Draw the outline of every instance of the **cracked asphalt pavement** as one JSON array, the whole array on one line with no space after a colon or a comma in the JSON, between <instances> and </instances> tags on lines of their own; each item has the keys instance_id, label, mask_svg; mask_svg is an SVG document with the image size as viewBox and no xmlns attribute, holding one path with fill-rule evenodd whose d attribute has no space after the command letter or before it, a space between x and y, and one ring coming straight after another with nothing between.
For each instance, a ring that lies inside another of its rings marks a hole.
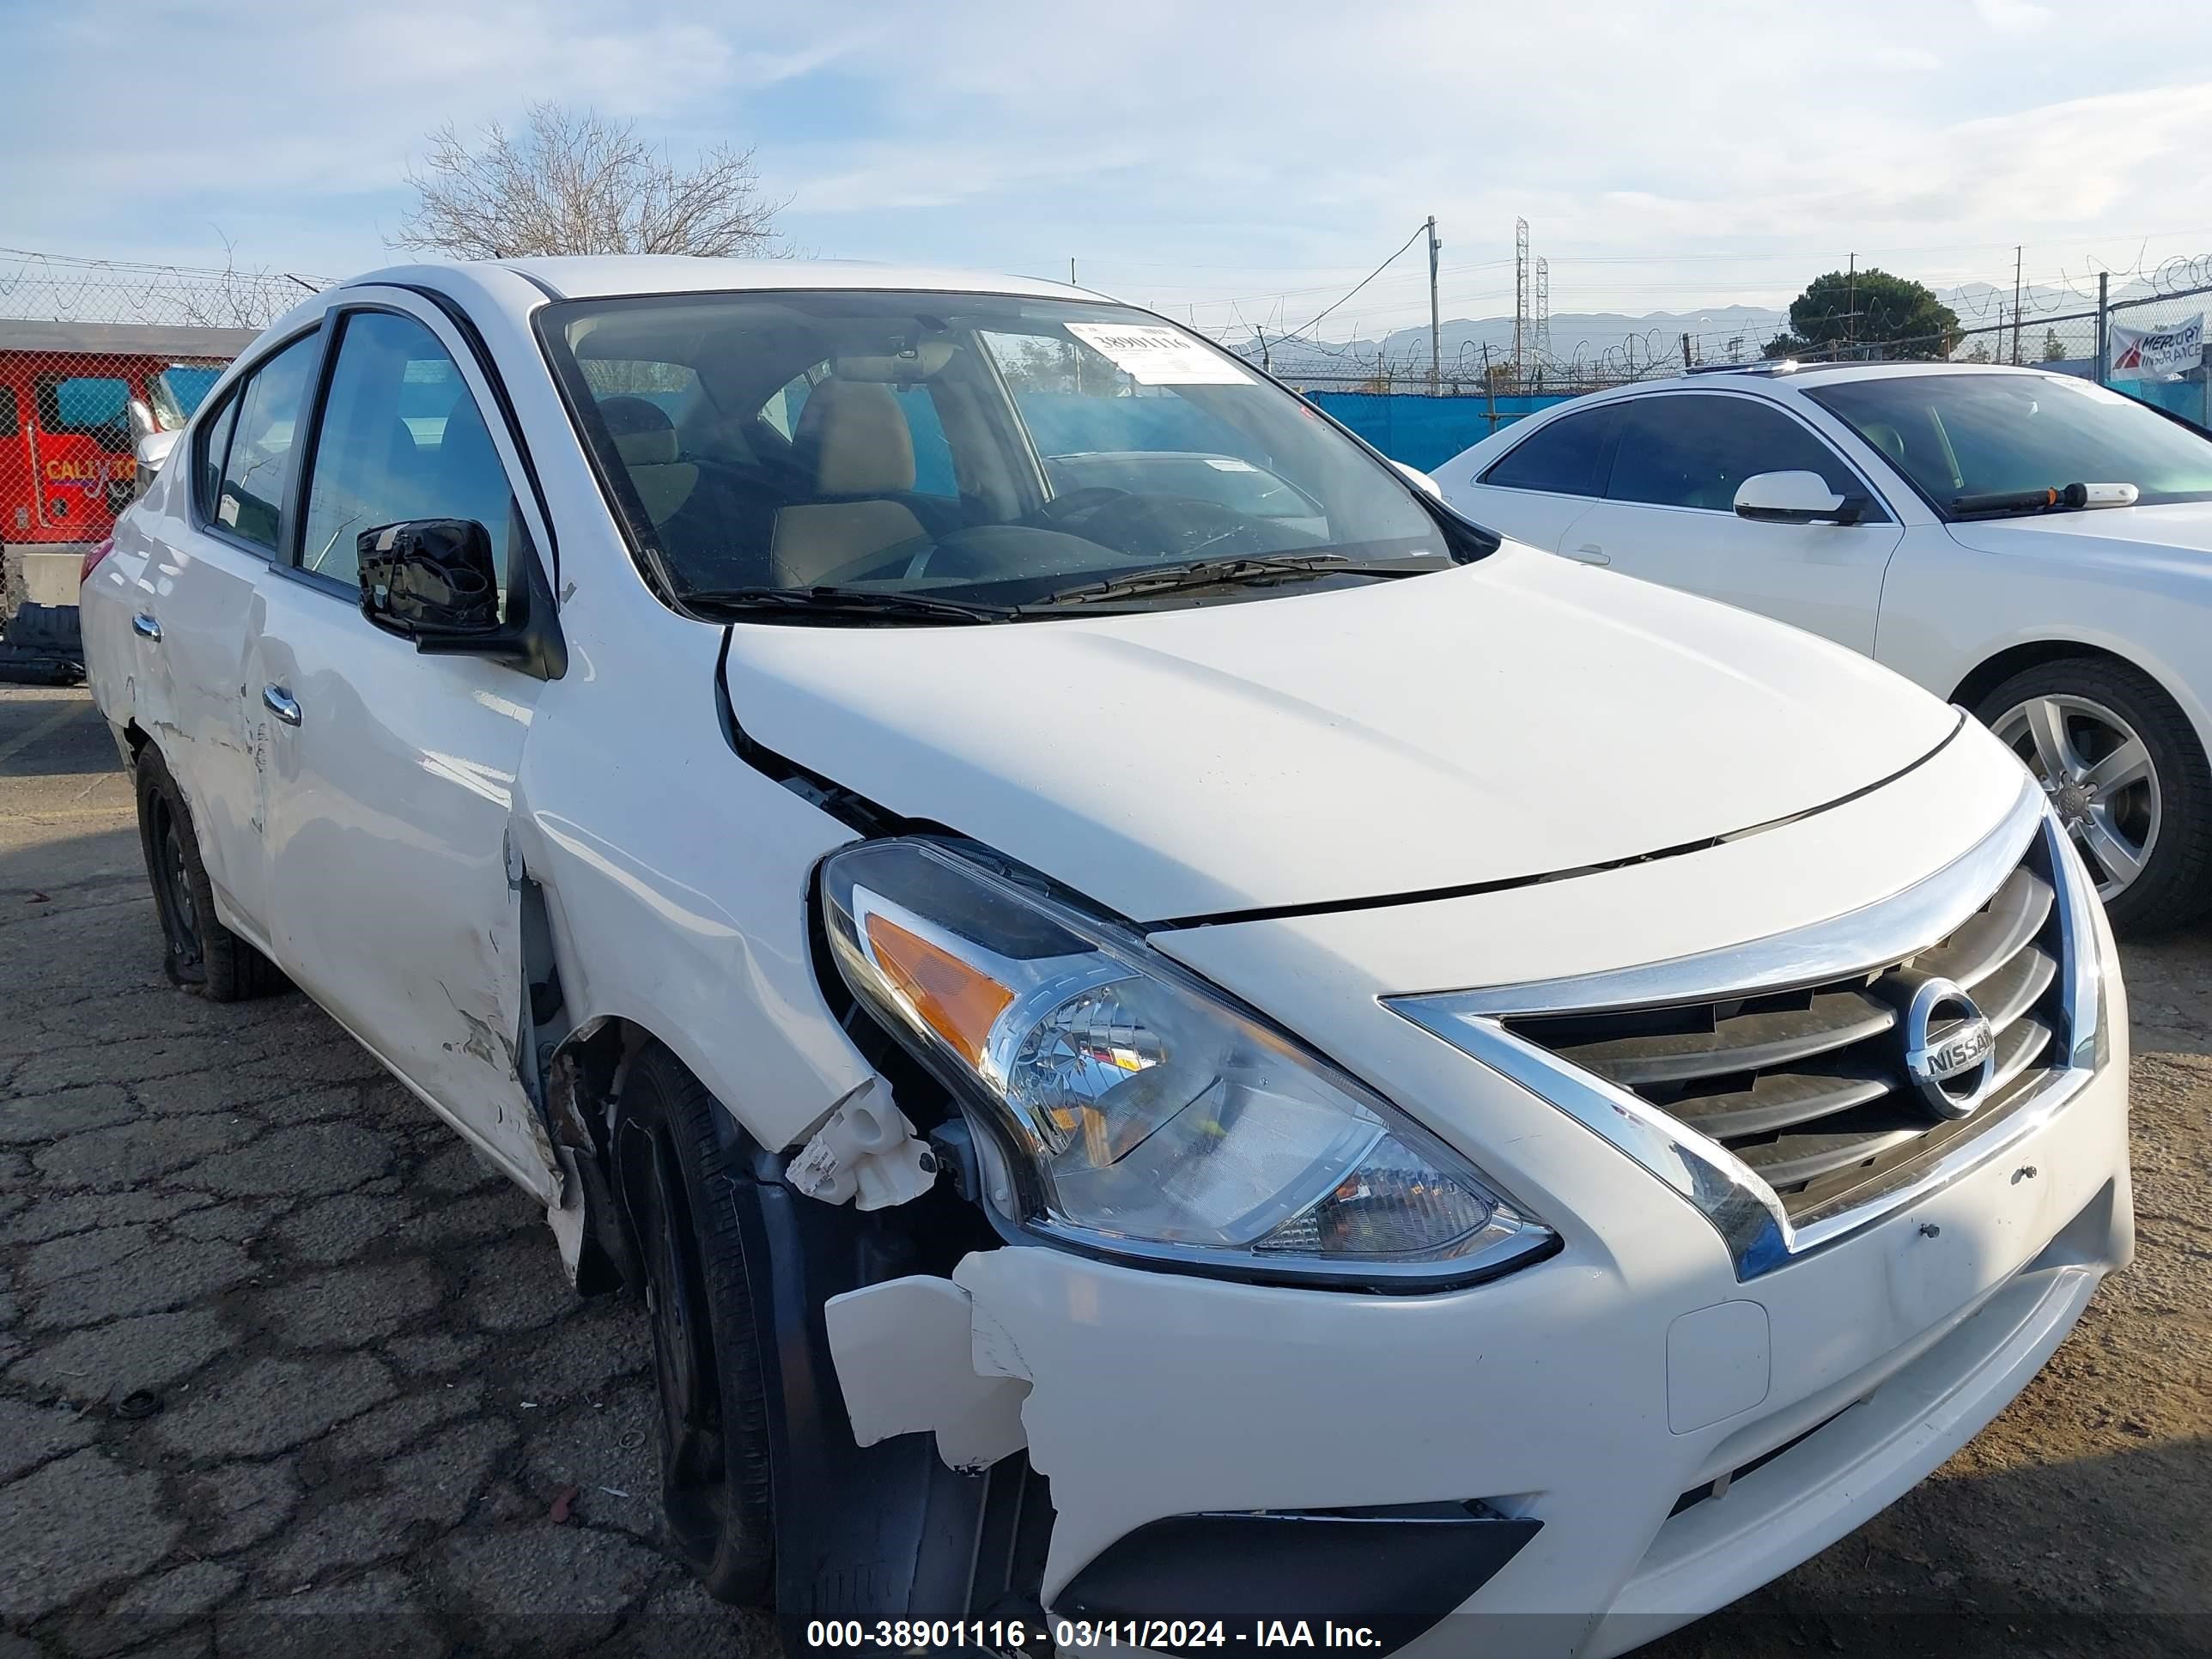
<instances>
[{"instance_id":1,"label":"cracked asphalt pavement","mask_svg":"<svg viewBox=\"0 0 2212 1659\"><path fill-rule=\"evenodd\" d=\"M647 1333L635 1303L572 1295L540 1215L301 995L213 1007L167 984L125 775L84 691L0 687L0 1659L229 1654L773 1653L769 1622L714 1605L653 1544L657 1510ZM1737 1659L1789 1650L2160 1654L2212 1652L2212 931L2127 952L2136 1027L2135 1150L2141 1251L2039 1379L1984 1435L1901 1504L1774 1585L1652 1650Z\"/></svg>"},{"instance_id":2,"label":"cracked asphalt pavement","mask_svg":"<svg viewBox=\"0 0 2212 1659\"><path fill-rule=\"evenodd\" d=\"M634 1302L573 1295L539 1212L302 995L213 1006L167 983L125 774L84 691L0 688L0 1659L116 1653L340 1656L581 1651L645 1655L774 1653L770 1622L714 1604L653 1542L658 1514L647 1330Z\"/></svg>"}]
</instances>

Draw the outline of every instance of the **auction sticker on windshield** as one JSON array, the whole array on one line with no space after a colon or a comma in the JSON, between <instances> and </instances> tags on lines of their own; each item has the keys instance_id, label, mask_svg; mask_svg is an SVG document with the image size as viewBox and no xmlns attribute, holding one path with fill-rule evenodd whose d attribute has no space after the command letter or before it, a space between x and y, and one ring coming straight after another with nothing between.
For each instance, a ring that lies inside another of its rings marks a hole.
<instances>
[{"instance_id":1,"label":"auction sticker on windshield","mask_svg":"<svg viewBox=\"0 0 2212 1659\"><path fill-rule=\"evenodd\" d=\"M1249 384L1253 377L1233 362L1171 326L1134 324L1097 324L1070 322L1063 325L1068 333L1103 356L1141 385Z\"/></svg>"}]
</instances>

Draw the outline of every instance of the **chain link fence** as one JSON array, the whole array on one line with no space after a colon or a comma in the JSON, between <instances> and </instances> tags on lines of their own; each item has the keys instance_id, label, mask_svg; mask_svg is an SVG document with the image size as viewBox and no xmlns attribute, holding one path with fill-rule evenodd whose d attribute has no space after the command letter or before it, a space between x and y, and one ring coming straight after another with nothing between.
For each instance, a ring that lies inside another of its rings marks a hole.
<instances>
[{"instance_id":1,"label":"chain link fence","mask_svg":"<svg viewBox=\"0 0 2212 1659\"><path fill-rule=\"evenodd\" d=\"M181 428L227 364L269 324L328 281L302 274L90 260L0 247L0 621L14 659L72 653L77 582L85 554L105 538L137 488L138 441L150 434Z\"/></svg>"}]
</instances>

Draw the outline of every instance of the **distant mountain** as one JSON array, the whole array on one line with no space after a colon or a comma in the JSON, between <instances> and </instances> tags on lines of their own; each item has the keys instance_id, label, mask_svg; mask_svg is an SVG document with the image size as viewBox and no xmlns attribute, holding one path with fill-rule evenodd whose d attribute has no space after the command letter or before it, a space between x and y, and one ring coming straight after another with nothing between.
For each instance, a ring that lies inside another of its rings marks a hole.
<instances>
[{"instance_id":1,"label":"distant mountain","mask_svg":"<svg viewBox=\"0 0 2212 1659\"><path fill-rule=\"evenodd\" d=\"M1680 336L1689 332L1699 360L1725 361L1733 351L1745 361L1755 360L1765 344L1786 325L1786 313L1770 308L1731 305L1683 313L1656 312L1637 316L1609 313L1559 313L1550 319L1551 358L1560 363L1626 365L1680 357ZM1325 343L1297 340L1268 346L1268 362L1279 376L1364 374L1386 364L1394 371L1426 373L1430 352L1429 331L1425 326L1397 330L1382 337ZM1510 360L1513 353L1514 320L1510 317L1445 319L1438 328L1439 360L1447 376L1479 377L1486 346L1491 362ZM1244 355L1257 356L1257 347L1240 347Z\"/></svg>"},{"instance_id":2,"label":"distant mountain","mask_svg":"<svg viewBox=\"0 0 2212 1659\"><path fill-rule=\"evenodd\" d=\"M1787 308L1730 305L1676 312L1554 313L1550 321L1550 360L1565 368L1577 362L1615 373L1647 362L1680 362L1685 332L1696 362L1756 361L1767 343L1788 327ZM1425 375L1430 358L1429 331L1418 325L1346 343L1317 343L1303 339L1269 343L1267 359L1275 374L1290 379L1367 377L1388 368L1394 378ZM1479 378L1486 346L1492 363L1511 358L1515 321L1509 317L1447 319L1439 325L1438 355L1444 378ZM1938 292L1967 329L1990 326L2011 317L2015 299L2011 288L1976 282ZM2020 294L2023 331L2037 330L2051 317L2094 311L2094 297L2063 288L2030 286ZM2134 300L2154 291L2139 279L2112 286L2111 301ZM1258 359L1259 346L1239 343L1239 353Z\"/></svg>"}]
</instances>

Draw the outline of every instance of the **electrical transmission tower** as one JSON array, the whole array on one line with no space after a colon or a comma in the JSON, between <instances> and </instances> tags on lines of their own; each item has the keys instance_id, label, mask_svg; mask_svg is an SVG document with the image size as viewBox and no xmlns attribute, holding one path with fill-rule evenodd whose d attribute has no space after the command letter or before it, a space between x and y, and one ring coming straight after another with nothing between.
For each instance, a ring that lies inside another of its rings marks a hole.
<instances>
[{"instance_id":1,"label":"electrical transmission tower","mask_svg":"<svg viewBox=\"0 0 2212 1659\"><path fill-rule=\"evenodd\" d=\"M1529 353L1534 341L1529 319L1531 278L1529 248L1529 227L1525 218L1516 218L1515 307L1512 356L1516 379L1524 380L1528 377Z\"/></svg>"},{"instance_id":2,"label":"electrical transmission tower","mask_svg":"<svg viewBox=\"0 0 2212 1659\"><path fill-rule=\"evenodd\" d=\"M1538 369L1551 360L1550 308L1547 260L1539 256L1534 262L1533 331L1532 362Z\"/></svg>"}]
</instances>

